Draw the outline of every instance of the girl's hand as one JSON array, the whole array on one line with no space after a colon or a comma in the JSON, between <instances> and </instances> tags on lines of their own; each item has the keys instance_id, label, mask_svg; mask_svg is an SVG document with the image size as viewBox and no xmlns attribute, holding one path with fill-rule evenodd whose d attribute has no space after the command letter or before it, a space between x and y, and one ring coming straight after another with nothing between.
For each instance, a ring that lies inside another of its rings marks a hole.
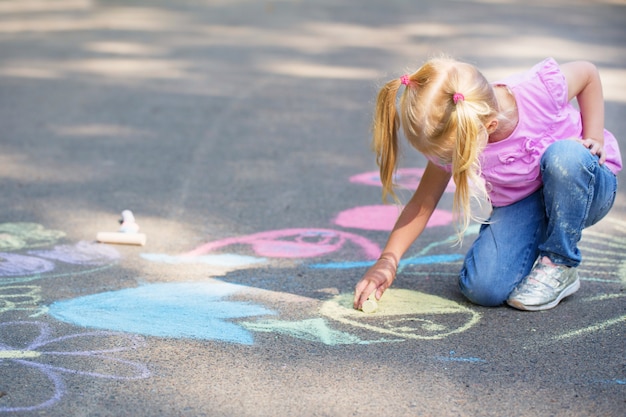
<instances>
[{"instance_id":1,"label":"girl's hand","mask_svg":"<svg viewBox=\"0 0 626 417\"><path fill-rule=\"evenodd\" d=\"M384 292L392 283L395 278L398 265L398 261L394 255L390 253L383 253L374 265L369 269L355 288L354 305L354 309L361 309L364 302L369 298L371 294L375 292L375 297L378 301Z\"/></svg>"},{"instance_id":2,"label":"girl's hand","mask_svg":"<svg viewBox=\"0 0 626 417\"><path fill-rule=\"evenodd\" d=\"M591 138L586 138L584 139L578 140L582 145L589 149L592 154L599 157L599 164L602 165L606 159L606 155L604 150L603 143Z\"/></svg>"}]
</instances>

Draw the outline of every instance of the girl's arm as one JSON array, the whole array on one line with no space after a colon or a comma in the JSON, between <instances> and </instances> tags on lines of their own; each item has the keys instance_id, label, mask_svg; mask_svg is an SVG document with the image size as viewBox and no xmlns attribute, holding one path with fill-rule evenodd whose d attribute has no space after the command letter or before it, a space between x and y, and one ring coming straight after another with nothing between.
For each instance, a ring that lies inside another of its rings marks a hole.
<instances>
[{"instance_id":1,"label":"girl's arm","mask_svg":"<svg viewBox=\"0 0 626 417\"><path fill-rule=\"evenodd\" d=\"M576 98L580 109L583 129L582 134L582 143L585 147L589 148L592 154L597 155L600 159L600 164L604 163L606 156L604 152L604 103L601 80L597 69L594 64L586 61L576 61L563 64L560 67L566 79L568 87L568 96L570 100Z\"/></svg>"},{"instance_id":2,"label":"girl's arm","mask_svg":"<svg viewBox=\"0 0 626 417\"><path fill-rule=\"evenodd\" d=\"M381 257L374 266L369 269L355 288L354 308L360 309L363 303L372 293L376 292L376 298L380 299L383 293L391 284L395 278L395 272L401 257L422 232L435 209L451 177L450 173L428 161L427 166L416 191L400 215L390 235Z\"/></svg>"}]
</instances>

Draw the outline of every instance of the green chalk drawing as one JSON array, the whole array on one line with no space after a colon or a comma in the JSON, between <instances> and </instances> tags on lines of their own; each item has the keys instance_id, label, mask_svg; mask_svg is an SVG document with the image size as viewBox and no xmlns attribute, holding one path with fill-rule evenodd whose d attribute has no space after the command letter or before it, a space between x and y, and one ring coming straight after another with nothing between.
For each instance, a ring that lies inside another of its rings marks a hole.
<instances>
[{"instance_id":1,"label":"green chalk drawing","mask_svg":"<svg viewBox=\"0 0 626 417\"><path fill-rule=\"evenodd\" d=\"M618 283L626 288L626 259L623 257L626 252L626 221L619 220L609 217L602 221L611 224L614 234L608 234L593 229L588 229L583 232L583 238L580 245L586 256L579 268L579 272L582 280L589 281L612 283Z\"/></svg>"},{"instance_id":2,"label":"green chalk drawing","mask_svg":"<svg viewBox=\"0 0 626 417\"><path fill-rule=\"evenodd\" d=\"M0 224L0 251L13 251L28 248L38 247L52 245L66 235L62 231L46 229L42 225L35 223L23 222L19 223L4 223Z\"/></svg>"},{"instance_id":3,"label":"green chalk drawing","mask_svg":"<svg viewBox=\"0 0 626 417\"><path fill-rule=\"evenodd\" d=\"M452 301L436 296L404 289L388 289L378 303L378 309L373 313L367 314L357 310L353 309L353 293L340 294L323 303L319 312L324 316L341 323L365 329L370 331L405 339L427 339L432 340L441 339L454 334L464 332L476 324L480 319L480 314L469 308Z\"/></svg>"},{"instance_id":4,"label":"green chalk drawing","mask_svg":"<svg viewBox=\"0 0 626 417\"><path fill-rule=\"evenodd\" d=\"M47 307L38 305L42 302L41 287L30 285L17 285L15 286L0 286L0 314L6 312L15 310L20 311L33 311L36 312L30 316L33 317L43 314L47 311Z\"/></svg>"},{"instance_id":5,"label":"green chalk drawing","mask_svg":"<svg viewBox=\"0 0 626 417\"><path fill-rule=\"evenodd\" d=\"M363 340L354 335L340 331L331 328L323 318L315 318L298 321L266 320L254 322L244 322L239 324L249 330L257 332L278 333L309 341L318 342L332 346L350 344L365 344L396 341L403 341L403 339L397 340L382 339L378 340Z\"/></svg>"}]
</instances>

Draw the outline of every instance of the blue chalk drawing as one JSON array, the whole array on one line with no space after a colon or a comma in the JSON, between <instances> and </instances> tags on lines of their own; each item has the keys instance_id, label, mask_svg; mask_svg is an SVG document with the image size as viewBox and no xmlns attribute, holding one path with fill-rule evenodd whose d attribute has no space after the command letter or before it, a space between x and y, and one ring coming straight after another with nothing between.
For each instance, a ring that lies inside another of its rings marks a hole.
<instances>
[{"instance_id":1,"label":"blue chalk drawing","mask_svg":"<svg viewBox=\"0 0 626 417\"><path fill-rule=\"evenodd\" d=\"M478 363L486 363L487 361L483 359L474 357L461 357L455 356L456 352L453 350L449 352L449 356L438 356L434 358L438 360L445 362L457 362Z\"/></svg>"},{"instance_id":2,"label":"blue chalk drawing","mask_svg":"<svg viewBox=\"0 0 626 417\"><path fill-rule=\"evenodd\" d=\"M271 315L277 313L262 306L247 302L229 301L229 297L246 288L238 285L225 283L165 283L147 285L135 288L97 294L53 303L49 308L49 314L59 320L87 327L134 333L149 336L211 340L217 340L245 344L253 344L253 336L241 326L228 320L245 317Z\"/></svg>"},{"instance_id":3,"label":"blue chalk drawing","mask_svg":"<svg viewBox=\"0 0 626 417\"><path fill-rule=\"evenodd\" d=\"M454 262L463 259L463 256L458 254L447 254L445 255L433 255L429 256L408 258L400 261L399 264L399 268L414 265L423 265L439 263L445 263ZM308 267L314 269L346 269L368 267L374 265L375 261L362 261L358 262L340 262L320 264L313 264Z\"/></svg>"},{"instance_id":4,"label":"blue chalk drawing","mask_svg":"<svg viewBox=\"0 0 626 417\"><path fill-rule=\"evenodd\" d=\"M465 255L452 253L453 254L427 255L432 249L442 246L454 246L456 243L456 236L451 236L443 240L430 243L424 247L414 255L400 260L397 273L401 273L405 268L418 265L441 264L457 262L463 259ZM342 269L365 268L372 266L376 261L366 261L344 262L323 263L311 264L308 268L317 269ZM471 224L465 233L465 237L475 235L479 232L479 225Z\"/></svg>"}]
</instances>

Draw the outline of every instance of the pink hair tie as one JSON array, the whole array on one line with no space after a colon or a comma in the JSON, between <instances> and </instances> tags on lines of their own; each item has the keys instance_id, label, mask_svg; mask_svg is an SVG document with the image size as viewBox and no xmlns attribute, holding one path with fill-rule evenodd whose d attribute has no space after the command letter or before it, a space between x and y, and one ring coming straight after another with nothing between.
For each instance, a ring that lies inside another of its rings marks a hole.
<instances>
[{"instance_id":1,"label":"pink hair tie","mask_svg":"<svg viewBox=\"0 0 626 417\"><path fill-rule=\"evenodd\" d=\"M459 101L464 101L465 99L464 95L461 93L457 93L459 92L453 94L453 100L456 105Z\"/></svg>"},{"instance_id":2,"label":"pink hair tie","mask_svg":"<svg viewBox=\"0 0 626 417\"><path fill-rule=\"evenodd\" d=\"M405 74L400 77L401 84L408 86L410 83L410 78L408 74Z\"/></svg>"}]
</instances>

